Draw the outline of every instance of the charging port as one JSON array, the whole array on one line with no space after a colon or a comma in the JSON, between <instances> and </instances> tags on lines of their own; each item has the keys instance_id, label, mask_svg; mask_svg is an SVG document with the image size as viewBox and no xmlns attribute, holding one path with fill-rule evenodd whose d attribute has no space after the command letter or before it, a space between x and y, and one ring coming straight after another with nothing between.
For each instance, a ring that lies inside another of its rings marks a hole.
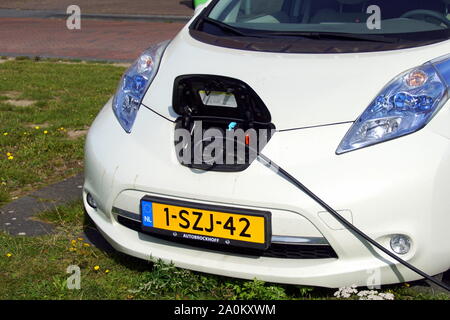
<instances>
[{"instance_id":1,"label":"charging port","mask_svg":"<svg viewBox=\"0 0 450 320\"><path fill-rule=\"evenodd\" d=\"M250 86L239 80L231 78L213 75L185 75L176 78L174 85L173 108L181 116L176 120L175 145L178 159L182 165L195 169L219 171L243 171L251 164L273 135L275 127L271 122L271 114L263 102Z\"/></svg>"}]
</instances>

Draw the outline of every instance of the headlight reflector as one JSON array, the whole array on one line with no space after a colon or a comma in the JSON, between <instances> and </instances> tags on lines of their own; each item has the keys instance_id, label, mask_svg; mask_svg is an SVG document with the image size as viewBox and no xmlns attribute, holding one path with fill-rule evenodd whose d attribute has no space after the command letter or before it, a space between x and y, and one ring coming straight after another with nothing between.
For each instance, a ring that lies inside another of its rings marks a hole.
<instances>
[{"instance_id":1,"label":"headlight reflector","mask_svg":"<svg viewBox=\"0 0 450 320\"><path fill-rule=\"evenodd\" d=\"M120 82L112 104L114 112L120 124L127 133L130 133L135 120L143 98L146 92L157 73L162 56L170 41L165 41L149 48L142 54L124 74Z\"/></svg>"},{"instance_id":2,"label":"headlight reflector","mask_svg":"<svg viewBox=\"0 0 450 320\"><path fill-rule=\"evenodd\" d=\"M389 140L412 133L423 128L432 118L440 108L448 99L448 86L446 79L445 69L450 63L450 59L447 55L445 59L441 59L430 62L401 74L388 84L374 100L353 125L340 144L336 152L340 154Z\"/></svg>"}]
</instances>

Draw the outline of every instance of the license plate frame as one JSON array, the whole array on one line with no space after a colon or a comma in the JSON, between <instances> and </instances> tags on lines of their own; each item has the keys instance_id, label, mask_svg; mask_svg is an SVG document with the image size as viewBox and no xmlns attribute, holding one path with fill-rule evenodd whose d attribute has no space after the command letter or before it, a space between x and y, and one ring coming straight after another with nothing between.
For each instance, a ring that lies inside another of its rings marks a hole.
<instances>
[{"instance_id":1,"label":"license plate frame","mask_svg":"<svg viewBox=\"0 0 450 320\"><path fill-rule=\"evenodd\" d=\"M181 240L196 240L199 242L208 242L208 246L212 245L263 250L267 250L270 244L272 233L271 212L267 211L216 205L211 205L187 201L171 199L146 195L140 201L141 228L145 233L162 235L171 238ZM253 242L223 237L218 237L214 235L208 235L200 234L191 230L188 232L160 228L153 225L153 203L160 205L165 205L192 210L201 210L216 213L222 215L250 217L256 218L261 217L264 219L264 242ZM148 205L152 205L151 224L149 220L150 216L148 212L149 208L145 207L146 213L144 213L143 205Z\"/></svg>"}]
</instances>

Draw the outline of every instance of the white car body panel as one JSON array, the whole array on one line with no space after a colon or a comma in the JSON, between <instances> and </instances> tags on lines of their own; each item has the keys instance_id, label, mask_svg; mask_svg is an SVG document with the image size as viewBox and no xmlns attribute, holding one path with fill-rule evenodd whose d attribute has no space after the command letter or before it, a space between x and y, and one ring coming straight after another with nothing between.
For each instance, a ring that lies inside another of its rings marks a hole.
<instances>
[{"instance_id":1,"label":"white car body panel","mask_svg":"<svg viewBox=\"0 0 450 320\"><path fill-rule=\"evenodd\" d=\"M255 90L271 112L273 122L279 130L297 128L343 122L354 121L387 84L400 73L423 64L437 57L450 53L450 41L421 47L402 50L370 53L322 54L289 54L258 52L224 48L202 43L189 36L188 28L184 28L168 47L162 61L158 75L152 83L152 88L144 98L143 104L171 119L175 119L179 116L172 111L173 82L177 76L187 74L210 74L226 76L242 80Z\"/></svg>"},{"instance_id":2,"label":"white car body panel","mask_svg":"<svg viewBox=\"0 0 450 320\"><path fill-rule=\"evenodd\" d=\"M183 74L214 74L237 78L249 84L267 105L277 129L304 128L299 130L277 132L262 152L293 175L360 229L389 249L390 235L404 234L412 238L412 250L402 258L433 275L450 269L450 200L448 193L450 170L450 103L449 101L424 129L404 137L342 155L336 155L335 151L351 124L390 80L402 72L450 52L450 41L418 48L384 52L351 54L284 54L249 52L216 47L193 40L185 27L168 47L157 75L144 99L139 112L131 134L125 133L112 112L111 100L106 104L89 131L86 144L84 199L86 210L104 236L117 250L143 259L160 258L181 267L204 272L248 279L256 278L273 282L330 287L358 284L364 287L375 273L379 285L416 280L419 276L361 241L342 226L310 198L260 162L255 160L246 171L232 173L195 171L180 165L175 155L173 120L177 118L171 106L174 78ZM200 203L271 211L273 216L273 234L279 236L324 237L339 257L335 259L285 259L262 257L249 257L191 247L163 240L130 229L118 223L113 207L139 215L139 201L145 194ZM85 199L89 192L99 205L97 209L90 207Z\"/></svg>"}]
</instances>

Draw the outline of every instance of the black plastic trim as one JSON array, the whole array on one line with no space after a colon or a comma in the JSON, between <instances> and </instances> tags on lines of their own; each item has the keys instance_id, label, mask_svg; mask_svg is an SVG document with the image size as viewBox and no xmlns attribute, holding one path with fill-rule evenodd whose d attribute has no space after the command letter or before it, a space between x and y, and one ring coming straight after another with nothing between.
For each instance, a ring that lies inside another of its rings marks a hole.
<instances>
[{"instance_id":1,"label":"black plastic trim","mask_svg":"<svg viewBox=\"0 0 450 320\"><path fill-rule=\"evenodd\" d=\"M276 244L272 243L267 250L256 250L237 247L232 248L228 246L218 245L213 245L209 243L191 240L176 238L153 233L149 233L142 230L140 222L118 215L117 220L119 224L137 232L147 234L153 237L167 241L170 243L176 243L187 246L187 248L198 248L203 250L207 250L211 252L220 252L236 256L255 258L262 257L268 257L278 259L302 259L306 260L315 259L337 259L338 256L330 245L310 245L288 244Z\"/></svg>"}]
</instances>

